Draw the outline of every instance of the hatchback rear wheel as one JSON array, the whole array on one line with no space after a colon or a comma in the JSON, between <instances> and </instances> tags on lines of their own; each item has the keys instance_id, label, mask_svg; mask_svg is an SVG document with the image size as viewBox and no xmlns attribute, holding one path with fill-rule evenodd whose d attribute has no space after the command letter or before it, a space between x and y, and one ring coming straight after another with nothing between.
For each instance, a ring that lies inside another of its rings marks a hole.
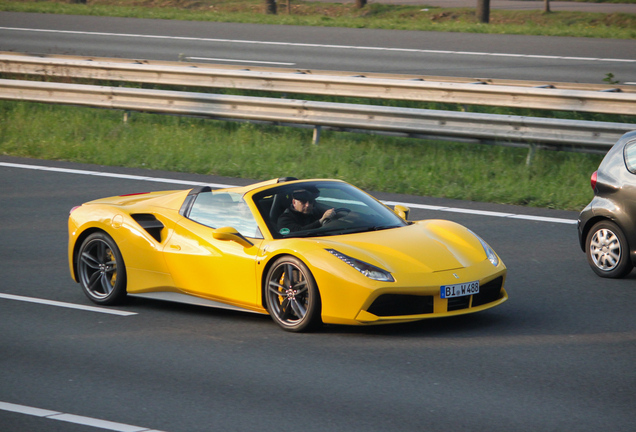
<instances>
[{"instance_id":1,"label":"hatchback rear wheel","mask_svg":"<svg viewBox=\"0 0 636 432\"><path fill-rule=\"evenodd\" d=\"M589 265L596 274L602 277L609 278L621 278L629 274L633 267L629 254L630 249L625 236L619 227L611 221L603 221L595 224L587 235L586 244L586 252Z\"/></svg>"}]
</instances>

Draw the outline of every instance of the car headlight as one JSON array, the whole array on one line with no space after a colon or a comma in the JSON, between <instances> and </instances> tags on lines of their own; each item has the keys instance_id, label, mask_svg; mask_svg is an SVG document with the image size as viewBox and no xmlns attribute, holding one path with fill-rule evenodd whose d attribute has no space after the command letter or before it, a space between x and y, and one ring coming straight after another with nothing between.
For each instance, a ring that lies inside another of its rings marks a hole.
<instances>
[{"instance_id":1,"label":"car headlight","mask_svg":"<svg viewBox=\"0 0 636 432\"><path fill-rule=\"evenodd\" d=\"M499 264L499 260L496 254L492 248L482 239L476 234L470 230L467 230L472 234L478 239L482 246L486 254L488 259L495 267Z\"/></svg>"},{"instance_id":2,"label":"car headlight","mask_svg":"<svg viewBox=\"0 0 636 432\"><path fill-rule=\"evenodd\" d=\"M325 249L330 253L351 266L367 277L374 280L386 282L394 282L394 279L390 273L380 268L341 253L333 249Z\"/></svg>"}]
</instances>

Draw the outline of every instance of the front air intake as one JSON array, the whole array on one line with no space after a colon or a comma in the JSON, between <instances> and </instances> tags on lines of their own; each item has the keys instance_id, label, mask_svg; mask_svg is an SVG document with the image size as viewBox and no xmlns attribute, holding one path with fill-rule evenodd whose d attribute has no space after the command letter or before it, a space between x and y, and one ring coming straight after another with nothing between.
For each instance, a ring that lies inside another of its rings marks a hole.
<instances>
[{"instance_id":1,"label":"front air intake","mask_svg":"<svg viewBox=\"0 0 636 432\"><path fill-rule=\"evenodd\" d=\"M434 301L433 296L426 296L394 294L383 294L378 297L366 311L377 316L392 316L415 315L426 314L433 313L434 307Z\"/></svg>"},{"instance_id":2,"label":"front air intake","mask_svg":"<svg viewBox=\"0 0 636 432\"><path fill-rule=\"evenodd\" d=\"M472 307L480 306L489 303L499 300L501 297L501 290L503 283L503 277L499 277L481 286L480 287L480 293L473 295Z\"/></svg>"}]
</instances>

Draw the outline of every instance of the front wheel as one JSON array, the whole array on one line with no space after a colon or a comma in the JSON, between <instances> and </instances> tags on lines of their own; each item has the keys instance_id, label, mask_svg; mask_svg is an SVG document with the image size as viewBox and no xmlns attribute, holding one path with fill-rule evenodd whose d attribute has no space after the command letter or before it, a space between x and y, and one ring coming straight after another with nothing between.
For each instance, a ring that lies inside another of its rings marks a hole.
<instances>
[{"instance_id":1,"label":"front wheel","mask_svg":"<svg viewBox=\"0 0 636 432\"><path fill-rule=\"evenodd\" d=\"M92 301L101 305L111 305L120 302L126 295L126 272L124 262L120 252L114 240L107 234L103 232L97 232L88 236L81 245L78 254L78 270L79 281L86 296Z\"/></svg>"},{"instance_id":2,"label":"front wheel","mask_svg":"<svg viewBox=\"0 0 636 432\"><path fill-rule=\"evenodd\" d=\"M633 269L633 265L630 259L629 252L629 248L626 237L618 226L612 222L608 221L602 221L594 225L588 234L586 240L586 252L589 265L596 274L602 277L609 278L621 278L627 275Z\"/></svg>"},{"instance_id":3,"label":"front wheel","mask_svg":"<svg viewBox=\"0 0 636 432\"><path fill-rule=\"evenodd\" d=\"M278 259L269 270L266 280L265 295L267 308L274 321L285 330L295 332L309 331L320 324L321 302L319 292L312 274L303 262L293 256L286 256Z\"/></svg>"}]
</instances>

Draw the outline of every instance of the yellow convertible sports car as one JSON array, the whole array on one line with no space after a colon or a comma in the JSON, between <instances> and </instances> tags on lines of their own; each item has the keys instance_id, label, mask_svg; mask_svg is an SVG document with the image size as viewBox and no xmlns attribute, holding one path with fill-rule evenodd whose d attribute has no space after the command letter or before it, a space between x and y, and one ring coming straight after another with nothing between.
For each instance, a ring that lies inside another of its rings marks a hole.
<instances>
[{"instance_id":1,"label":"yellow convertible sports car","mask_svg":"<svg viewBox=\"0 0 636 432\"><path fill-rule=\"evenodd\" d=\"M408 221L408 207L397 206L393 211L371 196L349 184L336 180L299 180L287 177L243 187L214 190L207 186L181 191L155 192L119 196L91 201L71 210L69 221L69 263L72 276L91 301L103 305L113 305L129 295L199 304L269 314L278 325L289 331L307 331L322 323L360 325L395 323L477 312L500 304L508 299L504 287L506 267L493 250L478 236L463 226L444 220Z\"/></svg>"}]
</instances>

